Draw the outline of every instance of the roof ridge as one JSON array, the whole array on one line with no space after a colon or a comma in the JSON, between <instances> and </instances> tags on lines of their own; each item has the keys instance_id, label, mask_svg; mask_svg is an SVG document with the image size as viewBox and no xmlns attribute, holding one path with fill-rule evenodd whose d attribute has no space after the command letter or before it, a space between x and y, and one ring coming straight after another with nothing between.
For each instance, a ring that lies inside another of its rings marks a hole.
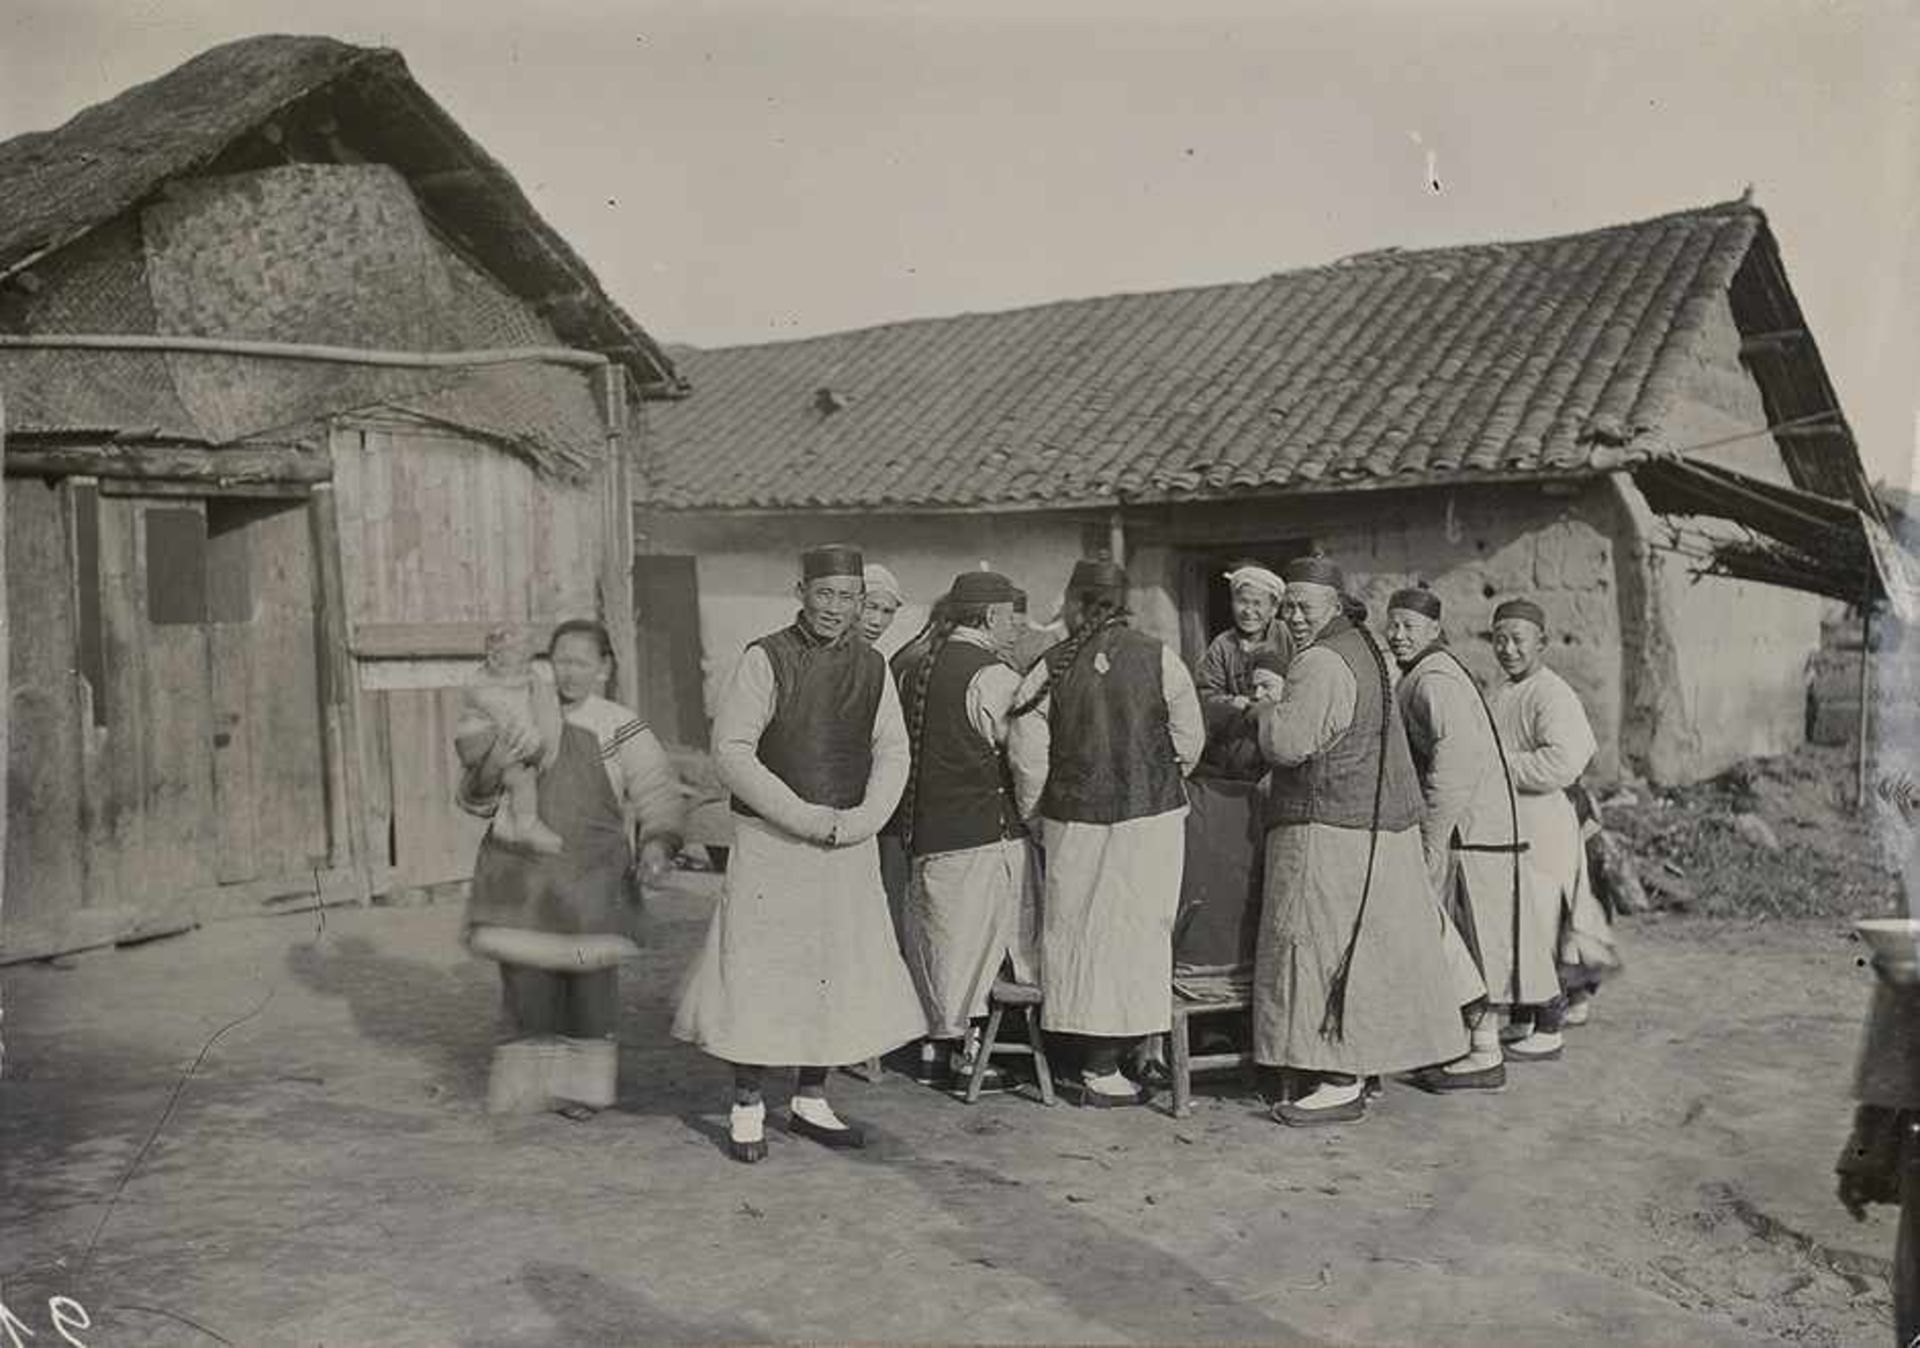
<instances>
[{"instance_id":1,"label":"roof ridge","mask_svg":"<svg viewBox=\"0 0 1920 1348\"><path fill-rule=\"evenodd\" d=\"M1466 255L1496 255L1506 251L1554 246L1578 239L1592 239L1684 220L1704 220L1750 214L1764 221L1764 212L1746 196L1605 226L1532 237L1443 244L1416 248L1389 246L1280 270L1247 279L1111 291L1014 305L1003 308L908 316L822 333L702 346L683 342L693 360L736 351L757 351L847 340L923 326L1005 318L1020 314L1118 301L1176 297L1243 289L1320 272L1346 272L1369 267L1404 267Z\"/></svg>"}]
</instances>

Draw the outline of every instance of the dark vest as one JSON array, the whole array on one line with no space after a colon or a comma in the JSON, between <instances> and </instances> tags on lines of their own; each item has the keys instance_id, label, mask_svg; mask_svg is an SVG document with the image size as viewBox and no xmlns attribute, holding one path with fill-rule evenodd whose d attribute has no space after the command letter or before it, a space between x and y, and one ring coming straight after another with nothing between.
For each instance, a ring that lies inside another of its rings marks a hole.
<instances>
[{"instance_id":1,"label":"dark vest","mask_svg":"<svg viewBox=\"0 0 1920 1348\"><path fill-rule=\"evenodd\" d=\"M872 648L850 636L824 644L796 624L751 643L765 652L776 679L775 713L760 737L756 756L805 802L837 809L853 808L863 801L872 764L871 736L887 673L885 660ZM757 813L735 796L731 809L750 818Z\"/></svg>"},{"instance_id":2,"label":"dark vest","mask_svg":"<svg viewBox=\"0 0 1920 1348\"><path fill-rule=\"evenodd\" d=\"M1353 720L1325 749L1301 765L1272 768L1267 807L1267 825L1317 823L1364 830L1373 826L1376 783L1380 784L1378 828L1395 833L1416 825L1424 807L1397 700L1389 695L1368 637L1344 618L1335 618L1313 644L1338 653L1352 671L1357 687ZM1384 783L1380 783L1382 731L1387 735Z\"/></svg>"},{"instance_id":3,"label":"dark vest","mask_svg":"<svg viewBox=\"0 0 1920 1348\"><path fill-rule=\"evenodd\" d=\"M1184 785L1170 730L1162 680L1162 647L1158 641L1123 626L1110 626L1087 642L1070 668L1056 669L1049 654L1051 755L1048 779L1040 812L1057 821L1108 824L1159 815L1187 804Z\"/></svg>"},{"instance_id":4,"label":"dark vest","mask_svg":"<svg viewBox=\"0 0 1920 1348\"><path fill-rule=\"evenodd\" d=\"M967 715L966 696L969 684L981 669L1002 663L994 653L966 641L950 640L943 646L934 664L923 707L909 707L908 725L917 775L910 850L922 856L977 847L1015 836L1020 826L1001 752L978 733ZM902 673L917 678L919 663L913 661ZM910 704L913 686L902 684Z\"/></svg>"}]
</instances>

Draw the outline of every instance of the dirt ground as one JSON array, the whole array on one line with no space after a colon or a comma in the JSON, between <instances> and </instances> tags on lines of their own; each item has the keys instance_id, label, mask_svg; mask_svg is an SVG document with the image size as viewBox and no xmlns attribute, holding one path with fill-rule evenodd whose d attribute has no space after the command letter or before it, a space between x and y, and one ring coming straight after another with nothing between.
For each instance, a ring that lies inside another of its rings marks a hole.
<instances>
[{"instance_id":1,"label":"dirt ground","mask_svg":"<svg viewBox=\"0 0 1920 1348\"><path fill-rule=\"evenodd\" d=\"M456 906L338 911L218 924L170 941L0 972L8 1053L0 1097L0 1300L45 1343L56 1343L46 1299L71 1296L93 1317L90 1344L566 1344L733 1341L1252 1342L1276 1344L1882 1344L1891 1336L1884 1276L1893 1233L1886 1214L1855 1226L1830 1198L1830 1169L1851 1113L1846 1089L1869 982L1842 922L1638 918L1622 933L1630 967L1560 1063L1520 1066L1503 1096L1437 1099L1396 1084L1363 1125L1298 1133L1269 1122L1233 1077L1213 1080L1188 1121L1153 1110L1092 1112L997 1096L971 1107L891 1074L877 1085L836 1077L836 1101L876 1135L865 1154L837 1155L780 1132L760 1167L723 1157L725 1071L667 1036L674 985L702 931L713 879L689 875L656 905L651 949L625 971L621 1102L594 1120L489 1118L481 1106L497 996L493 970L458 948ZM172 1098L165 1128L114 1196ZM228 1025L184 1087L178 1083L213 1033Z\"/></svg>"}]
</instances>

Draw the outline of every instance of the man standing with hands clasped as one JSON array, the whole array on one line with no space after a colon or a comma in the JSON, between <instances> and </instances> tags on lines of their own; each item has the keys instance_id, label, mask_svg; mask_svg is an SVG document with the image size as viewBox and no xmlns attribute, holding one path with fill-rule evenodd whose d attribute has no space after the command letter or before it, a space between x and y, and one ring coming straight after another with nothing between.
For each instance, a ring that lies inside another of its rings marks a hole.
<instances>
[{"instance_id":1,"label":"man standing with hands clasped","mask_svg":"<svg viewBox=\"0 0 1920 1348\"><path fill-rule=\"evenodd\" d=\"M880 875L874 836L898 803L908 773L908 745L896 691L882 657L854 632L864 595L862 556L856 548L834 544L804 553L797 592L802 609L793 624L749 645L714 716L715 769L732 794L737 835L724 889L678 1005L673 1033L734 1065L734 1101L729 1121L730 1155L749 1163L766 1156L762 1086L767 1064L800 1068L788 1129L834 1148L863 1146L862 1131L838 1118L824 1096L831 1068L873 1057L921 1036L926 1024L896 942Z\"/></svg>"}]
</instances>

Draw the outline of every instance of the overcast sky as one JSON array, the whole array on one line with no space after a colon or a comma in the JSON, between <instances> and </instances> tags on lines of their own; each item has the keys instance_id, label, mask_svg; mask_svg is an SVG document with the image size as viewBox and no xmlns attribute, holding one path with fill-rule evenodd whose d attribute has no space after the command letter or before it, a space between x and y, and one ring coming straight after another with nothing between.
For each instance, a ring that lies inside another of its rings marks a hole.
<instances>
[{"instance_id":1,"label":"overcast sky","mask_svg":"<svg viewBox=\"0 0 1920 1348\"><path fill-rule=\"evenodd\" d=\"M777 339L902 318L1261 276L1370 249L1529 237L1578 230L1731 198L1752 182L1874 475L1907 481L1920 435L1920 10L1918 0L1600 0L1579 4L1531 0L1314 0L1307 2L996 0L663 4L584 0L468 0L427 9L395 0L0 0L0 136L49 126L222 40L264 31L315 32L401 49L418 80L517 176L539 209L588 258L612 293L659 339L707 346Z\"/></svg>"}]
</instances>

